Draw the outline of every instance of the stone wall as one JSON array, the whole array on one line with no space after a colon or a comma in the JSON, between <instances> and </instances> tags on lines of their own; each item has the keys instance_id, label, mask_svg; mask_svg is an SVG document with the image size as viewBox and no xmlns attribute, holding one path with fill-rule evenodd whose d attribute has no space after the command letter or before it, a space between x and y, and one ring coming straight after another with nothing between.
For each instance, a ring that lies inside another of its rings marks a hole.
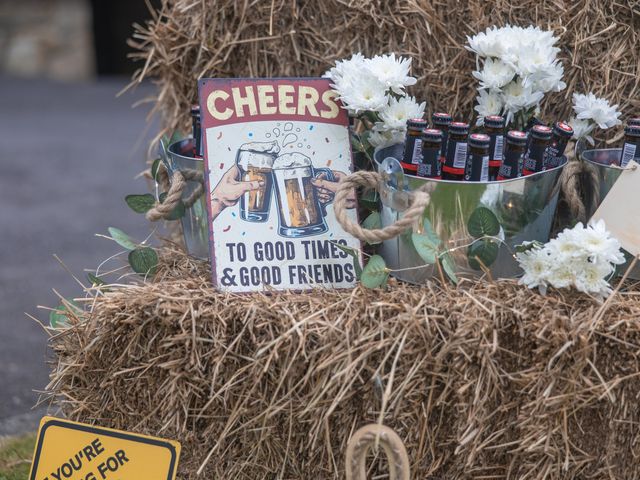
<instances>
[{"instance_id":1,"label":"stone wall","mask_svg":"<svg viewBox=\"0 0 640 480\"><path fill-rule=\"evenodd\" d=\"M91 28L91 8L88 0L0 0L0 73L15 76L52 78L59 80L82 80L90 78L94 75L94 55Z\"/></svg>"}]
</instances>

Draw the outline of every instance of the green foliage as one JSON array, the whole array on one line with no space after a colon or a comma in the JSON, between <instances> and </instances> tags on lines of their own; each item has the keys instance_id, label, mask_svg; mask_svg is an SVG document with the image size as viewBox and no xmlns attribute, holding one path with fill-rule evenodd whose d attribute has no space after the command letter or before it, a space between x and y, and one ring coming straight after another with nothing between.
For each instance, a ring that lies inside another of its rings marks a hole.
<instances>
[{"instance_id":1,"label":"green foliage","mask_svg":"<svg viewBox=\"0 0 640 480\"><path fill-rule=\"evenodd\" d=\"M438 248L440 244L439 238L435 243L434 239L426 233L412 233L412 242L417 252L427 265L435 264L438 256Z\"/></svg>"},{"instance_id":2,"label":"green foliage","mask_svg":"<svg viewBox=\"0 0 640 480\"><path fill-rule=\"evenodd\" d=\"M28 478L30 469L31 462L35 446L36 438L36 434L30 434L25 436L0 439L0 480L23 480Z\"/></svg>"},{"instance_id":3,"label":"green foliage","mask_svg":"<svg viewBox=\"0 0 640 480\"><path fill-rule=\"evenodd\" d=\"M380 213L374 210L362 223L362 227L369 230L380 229L382 228L382 222ZM382 243L379 241L372 242L367 242L372 245Z\"/></svg>"},{"instance_id":4,"label":"green foliage","mask_svg":"<svg viewBox=\"0 0 640 480\"><path fill-rule=\"evenodd\" d=\"M515 252L518 253L523 253L532 249L541 247L544 245L540 242L538 241L534 241L530 242L525 242L519 245L515 246Z\"/></svg>"},{"instance_id":5,"label":"green foliage","mask_svg":"<svg viewBox=\"0 0 640 480\"><path fill-rule=\"evenodd\" d=\"M467 225L469 234L476 238L480 238L486 236L494 236L499 234L500 230L500 224L495 214L488 208L482 206L475 209L470 216Z\"/></svg>"},{"instance_id":6,"label":"green foliage","mask_svg":"<svg viewBox=\"0 0 640 480\"><path fill-rule=\"evenodd\" d=\"M468 260L470 267L476 270L483 270L483 265L485 268L493 264L497 258L499 249L498 244L490 239L483 239L472 244L468 250Z\"/></svg>"},{"instance_id":7,"label":"green foliage","mask_svg":"<svg viewBox=\"0 0 640 480\"><path fill-rule=\"evenodd\" d=\"M157 182L157 177L160 165L161 165L161 158L156 158L153 162L150 170L151 172L152 179Z\"/></svg>"},{"instance_id":8,"label":"green foliage","mask_svg":"<svg viewBox=\"0 0 640 480\"><path fill-rule=\"evenodd\" d=\"M65 304L61 304L49 313L49 323L51 328L58 328L66 326L69 324L69 314L80 314L84 310L71 299L65 299Z\"/></svg>"},{"instance_id":9,"label":"green foliage","mask_svg":"<svg viewBox=\"0 0 640 480\"><path fill-rule=\"evenodd\" d=\"M368 190L361 196L359 200L359 204L370 211L377 211L378 207L379 195L376 190Z\"/></svg>"},{"instance_id":10,"label":"green foliage","mask_svg":"<svg viewBox=\"0 0 640 480\"><path fill-rule=\"evenodd\" d=\"M381 286L385 284L388 278L388 271L384 259L379 255L375 255L371 257L362 271L361 282L365 287L373 289Z\"/></svg>"},{"instance_id":11,"label":"green foliage","mask_svg":"<svg viewBox=\"0 0 640 480\"><path fill-rule=\"evenodd\" d=\"M128 258L129 263L134 271L139 274L145 276L152 276L156 274L158 263L158 256L154 249L147 247L139 247L129 253Z\"/></svg>"},{"instance_id":12,"label":"green foliage","mask_svg":"<svg viewBox=\"0 0 640 480\"><path fill-rule=\"evenodd\" d=\"M108 231L111 236L111 238L124 248L128 250L132 250L136 249L137 245L126 233L119 229L115 227L109 227Z\"/></svg>"},{"instance_id":13,"label":"green foliage","mask_svg":"<svg viewBox=\"0 0 640 480\"><path fill-rule=\"evenodd\" d=\"M101 286L107 284L104 280L90 272L88 274L87 272L87 277L92 286Z\"/></svg>"},{"instance_id":14,"label":"green foliage","mask_svg":"<svg viewBox=\"0 0 640 480\"><path fill-rule=\"evenodd\" d=\"M445 273L452 283L457 285L459 281L455 273L456 268L455 263L452 256L447 252L440 256L440 263Z\"/></svg>"},{"instance_id":15,"label":"green foliage","mask_svg":"<svg viewBox=\"0 0 640 480\"><path fill-rule=\"evenodd\" d=\"M127 204L134 212L139 213L145 213L155 206L155 199L153 195L149 193L145 194L139 195L136 194L128 195L124 198Z\"/></svg>"},{"instance_id":16,"label":"green foliage","mask_svg":"<svg viewBox=\"0 0 640 480\"><path fill-rule=\"evenodd\" d=\"M167 220L177 220L181 218L185 215L185 206L181 199L174 209L169 215L164 218ZM160 193L159 199L161 203L164 203L165 198L166 200L167 193Z\"/></svg>"},{"instance_id":17,"label":"green foliage","mask_svg":"<svg viewBox=\"0 0 640 480\"><path fill-rule=\"evenodd\" d=\"M353 264L356 277L359 281L361 278L363 269L360 263L360 256L358 250L344 245L342 245L336 242L332 242L335 246L349 255L353 258Z\"/></svg>"}]
</instances>

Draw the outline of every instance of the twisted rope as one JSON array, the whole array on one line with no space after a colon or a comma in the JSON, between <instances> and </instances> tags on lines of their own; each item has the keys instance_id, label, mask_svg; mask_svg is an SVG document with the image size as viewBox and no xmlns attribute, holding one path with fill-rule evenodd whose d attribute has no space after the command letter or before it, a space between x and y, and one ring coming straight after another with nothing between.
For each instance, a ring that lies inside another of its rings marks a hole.
<instances>
[{"instance_id":1,"label":"twisted rope","mask_svg":"<svg viewBox=\"0 0 640 480\"><path fill-rule=\"evenodd\" d=\"M379 190L383 179L379 172L359 171L341 179L336 192L334 203L334 210L338 221L346 231L361 240L371 243L384 241L398 236L414 226L422 217L425 208L430 202L430 194L419 190L412 192L410 205L401 218L394 223L381 229L368 230L363 228L348 217L346 205L348 198L354 189L358 187L372 188Z\"/></svg>"},{"instance_id":2,"label":"twisted rope","mask_svg":"<svg viewBox=\"0 0 640 480\"><path fill-rule=\"evenodd\" d=\"M560 179L560 185L564 200L570 211L572 217L581 222L585 223L600 203L599 180L597 172L592 168L588 168L584 161L573 160L568 162L562 172ZM591 194L587 196L587 191Z\"/></svg>"},{"instance_id":3,"label":"twisted rope","mask_svg":"<svg viewBox=\"0 0 640 480\"><path fill-rule=\"evenodd\" d=\"M347 480L366 480L367 476L366 467L367 453L379 442L386 454L389 465L389 480L410 480L410 463L406 449L400 437L391 429L383 425L371 424L363 427L354 433L347 446L345 467Z\"/></svg>"},{"instance_id":4,"label":"twisted rope","mask_svg":"<svg viewBox=\"0 0 640 480\"><path fill-rule=\"evenodd\" d=\"M171 214L181 201L187 209L193 206L193 205L204 192L203 177L203 173L196 170L186 169L174 172L170 181L166 169L163 167L158 171L157 178L158 183L167 191L167 196L161 204L159 202L146 213L146 218L151 221L156 221L164 219ZM182 196L187 185L187 181L194 181L199 183L192 193L187 197L182 200Z\"/></svg>"}]
</instances>

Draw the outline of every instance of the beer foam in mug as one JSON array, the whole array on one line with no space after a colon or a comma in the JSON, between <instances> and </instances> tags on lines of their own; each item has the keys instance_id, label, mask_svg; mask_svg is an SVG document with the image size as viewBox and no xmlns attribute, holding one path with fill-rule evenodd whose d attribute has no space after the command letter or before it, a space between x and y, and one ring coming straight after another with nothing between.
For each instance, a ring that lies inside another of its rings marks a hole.
<instances>
[{"instance_id":1,"label":"beer foam in mug","mask_svg":"<svg viewBox=\"0 0 640 480\"><path fill-rule=\"evenodd\" d=\"M275 156L279 153L280 149L276 141L269 142L251 142L243 144L240 147L237 154L237 164L239 165L246 171L249 165L260 168L270 168L273 164Z\"/></svg>"},{"instance_id":2,"label":"beer foam in mug","mask_svg":"<svg viewBox=\"0 0 640 480\"><path fill-rule=\"evenodd\" d=\"M277 157L273 164L273 170L283 170L283 174L285 178L291 178L311 176L311 170L312 162L310 158L303 154L296 152L283 154Z\"/></svg>"}]
</instances>

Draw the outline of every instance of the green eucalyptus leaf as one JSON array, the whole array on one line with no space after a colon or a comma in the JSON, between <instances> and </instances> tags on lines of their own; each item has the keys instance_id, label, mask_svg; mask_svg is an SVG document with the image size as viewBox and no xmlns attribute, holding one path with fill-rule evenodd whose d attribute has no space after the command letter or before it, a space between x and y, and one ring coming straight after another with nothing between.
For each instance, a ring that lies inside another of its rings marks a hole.
<instances>
[{"instance_id":1,"label":"green eucalyptus leaf","mask_svg":"<svg viewBox=\"0 0 640 480\"><path fill-rule=\"evenodd\" d=\"M362 271L363 271L362 267L360 263L360 256L358 250L354 249L354 248L343 245L336 242L332 242L337 248L343 251L349 255L353 258L353 265L357 280L361 280Z\"/></svg>"},{"instance_id":2,"label":"green eucalyptus leaf","mask_svg":"<svg viewBox=\"0 0 640 480\"><path fill-rule=\"evenodd\" d=\"M543 246L542 242L536 241L532 241L530 242L523 242L522 244L515 246L515 252L518 253L522 253L526 252L535 248L539 248Z\"/></svg>"},{"instance_id":3,"label":"green eucalyptus leaf","mask_svg":"<svg viewBox=\"0 0 640 480\"><path fill-rule=\"evenodd\" d=\"M378 207L379 196L376 190L368 190L360 197L359 201L359 205L364 207L371 211L377 211Z\"/></svg>"},{"instance_id":4,"label":"green eucalyptus leaf","mask_svg":"<svg viewBox=\"0 0 640 480\"><path fill-rule=\"evenodd\" d=\"M413 233L411 237L413 245L417 252L425 263L430 265L436 262L438 254L438 243L434 243L433 239L426 233Z\"/></svg>"},{"instance_id":5,"label":"green eucalyptus leaf","mask_svg":"<svg viewBox=\"0 0 640 480\"><path fill-rule=\"evenodd\" d=\"M498 234L500 230L500 224L495 214L490 209L481 206L475 209L471 214L468 221L467 226L470 235L476 238L480 238L486 236L494 236Z\"/></svg>"},{"instance_id":6,"label":"green eucalyptus leaf","mask_svg":"<svg viewBox=\"0 0 640 480\"><path fill-rule=\"evenodd\" d=\"M185 215L185 206L181 199L174 209L165 219L168 220L177 220L181 218ZM163 203L166 198L167 194L166 192L162 192L159 197L160 202Z\"/></svg>"},{"instance_id":7,"label":"green eucalyptus leaf","mask_svg":"<svg viewBox=\"0 0 640 480\"><path fill-rule=\"evenodd\" d=\"M388 271L384 259L379 255L375 255L370 257L362 272L361 281L365 287L373 289L381 286L385 284L388 278Z\"/></svg>"},{"instance_id":8,"label":"green eucalyptus leaf","mask_svg":"<svg viewBox=\"0 0 640 480\"><path fill-rule=\"evenodd\" d=\"M151 168L151 175L153 180L157 182L157 177L159 169L161 162L161 158L156 158L153 162Z\"/></svg>"},{"instance_id":9,"label":"green eucalyptus leaf","mask_svg":"<svg viewBox=\"0 0 640 480\"><path fill-rule=\"evenodd\" d=\"M436 246L440 246L442 242L436 233L433 229L431 223L428 218L423 218L423 234L427 236Z\"/></svg>"},{"instance_id":10,"label":"green eucalyptus leaf","mask_svg":"<svg viewBox=\"0 0 640 480\"><path fill-rule=\"evenodd\" d=\"M382 222L380 213L374 210L362 223L362 227L369 230L380 229L382 228ZM374 242L367 242L372 245L381 243L379 240Z\"/></svg>"},{"instance_id":11,"label":"green eucalyptus leaf","mask_svg":"<svg viewBox=\"0 0 640 480\"><path fill-rule=\"evenodd\" d=\"M127 204L134 212L139 213L145 213L155 206L155 199L153 195L148 193L149 194L135 195L137 194L128 195L124 198Z\"/></svg>"},{"instance_id":12,"label":"green eucalyptus leaf","mask_svg":"<svg viewBox=\"0 0 640 480\"><path fill-rule=\"evenodd\" d=\"M60 305L53 310L50 311L49 316L49 323L51 328L59 328L64 327L69 325L69 314L79 314L83 311L81 307L71 299L65 299L65 303Z\"/></svg>"},{"instance_id":13,"label":"green eucalyptus leaf","mask_svg":"<svg viewBox=\"0 0 640 480\"><path fill-rule=\"evenodd\" d=\"M483 270L483 266L487 268L493 264L497 258L499 249L498 244L490 239L486 239L481 241L473 243L468 250L468 260L470 267L476 270Z\"/></svg>"},{"instance_id":14,"label":"green eucalyptus leaf","mask_svg":"<svg viewBox=\"0 0 640 480\"><path fill-rule=\"evenodd\" d=\"M99 286L106 285L106 283L104 280L90 272L87 275L87 277L92 286Z\"/></svg>"},{"instance_id":15,"label":"green eucalyptus leaf","mask_svg":"<svg viewBox=\"0 0 640 480\"><path fill-rule=\"evenodd\" d=\"M360 137L358 134L352 132L350 135L350 139L352 148L355 152L364 152L364 146Z\"/></svg>"},{"instance_id":16,"label":"green eucalyptus leaf","mask_svg":"<svg viewBox=\"0 0 640 480\"><path fill-rule=\"evenodd\" d=\"M115 227L109 227L108 231L111 236L111 238L124 248L128 250L132 250L136 249L137 245L126 233L119 229Z\"/></svg>"},{"instance_id":17,"label":"green eucalyptus leaf","mask_svg":"<svg viewBox=\"0 0 640 480\"><path fill-rule=\"evenodd\" d=\"M440 258L440 262L443 269L445 273L452 283L457 285L459 281L455 273L456 269L456 266L452 256L448 253L444 253Z\"/></svg>"},{"instance_id":18,"label":"green eucalyptus leaf","mask_svg":"<svg viewBox=\"0 0 640 480\"><path fill-rule=\"evenodd\" d=\"M130 252L128 258L129 263L134 271L139 274L145 276L152 276L156 274L158 263L158 257L154 249L147 247L140 247Z\"/></svg>"}]
</instances>

